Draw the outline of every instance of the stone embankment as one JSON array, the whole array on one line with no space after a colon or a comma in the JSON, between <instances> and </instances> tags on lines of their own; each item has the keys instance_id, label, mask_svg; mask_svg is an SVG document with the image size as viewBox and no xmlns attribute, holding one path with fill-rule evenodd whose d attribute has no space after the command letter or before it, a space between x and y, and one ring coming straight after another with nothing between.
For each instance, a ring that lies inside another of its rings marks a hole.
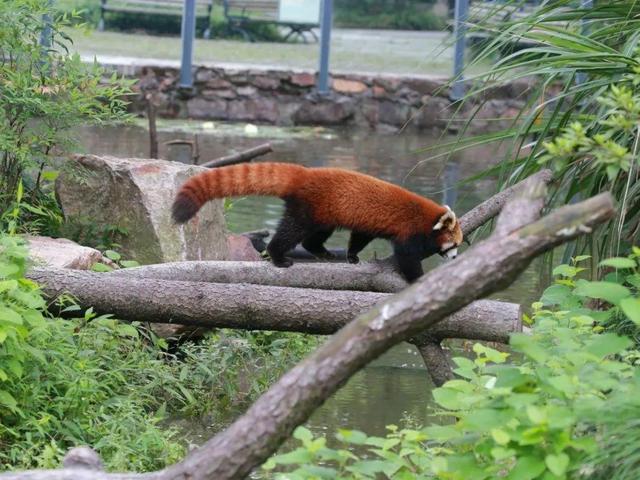
<instances>
[{"instance_id":1,"label":"stone embankment","mask_svg":"<svg viewBox=\"0 0 640 480\"><path fill-rule=\"evenodd\" d=\"M171 65L105 65L128 77L141 80L135 88L154 92L158 115L164 118L184 118L251 122L286 126L299 125L338 125L396 129L408 126L422 130L433 129L457 129L464 125L471 112L479 108L471 127L475 132L503 127L515 117L524 104L531 85L527 82L518 82L486 91L482 97L460 109L450 101L446 79L426 76L397 76L386 74L334 74L331 79L331 93L321 97L315 91L316 74L310 71L263 68L224 68L212 66L198 66L194 74L194 88L187 90L178 87L179 70ZM133 112L145 112L146 106L142 94L131 103Z\"/></svg>"}]
</instances>

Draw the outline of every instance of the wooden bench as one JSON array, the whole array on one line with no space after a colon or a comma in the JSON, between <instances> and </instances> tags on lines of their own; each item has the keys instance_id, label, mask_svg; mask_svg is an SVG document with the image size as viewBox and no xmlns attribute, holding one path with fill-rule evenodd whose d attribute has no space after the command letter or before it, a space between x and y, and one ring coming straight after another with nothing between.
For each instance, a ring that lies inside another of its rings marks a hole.
<instances>
[{"instance_id":1,"label":"wooden bench","mask_svg":"<svg viewBox=\"0 0 640 480\"><path fill-rule=\"evenodd\" d=\"M316 42L319 39L313 29L319 26L319 1L317 15L310 16L302 21L295 19L289 19L283 18L281 7L283 0L223 0L224 14L227 24L228 29L232 32L238 33L242 35L244 39L253 42L257 39L246 27L253 23L264 23L278 25L286 27L290 29L284 40L286 41L294 35L301 37L306 42L305 32L310 32Z\"/></svg>"},{"instance_id":2,"label":"wooden bench","mask_svg":"<svg viewBox=\"0 0 640 480\"><path fill-rule=\"evenodd\" d=\"M99 31L103 31L105 27L105 12L135 13L140 14L162 15L183 16L184 0L101 0L101 6L99 26L98 27ZM195 0L195 13L196 17L206 18L207 22L203 37L209 39L211 31L211 13L213 0Z\"/></svg>"}]
</instances>

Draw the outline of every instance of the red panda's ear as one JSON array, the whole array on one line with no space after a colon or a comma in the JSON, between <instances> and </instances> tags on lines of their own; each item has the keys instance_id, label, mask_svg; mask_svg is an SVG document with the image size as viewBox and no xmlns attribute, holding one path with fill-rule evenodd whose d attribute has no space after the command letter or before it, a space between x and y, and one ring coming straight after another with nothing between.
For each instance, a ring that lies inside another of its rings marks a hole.
<instances>
[{"instance_id":1,"label":"red panda's ear","mask_svg":"<svg viewBox=\"0 0 640 480\"><path fill-rule=\"evenodd\" d=\"M437 223L434 225L433 230L443 230L441 229L449 230L453 230L455 226L457 221L456 216L449 206L444 205L447 211L439 218Z\"/></svg>"}]
</instances>

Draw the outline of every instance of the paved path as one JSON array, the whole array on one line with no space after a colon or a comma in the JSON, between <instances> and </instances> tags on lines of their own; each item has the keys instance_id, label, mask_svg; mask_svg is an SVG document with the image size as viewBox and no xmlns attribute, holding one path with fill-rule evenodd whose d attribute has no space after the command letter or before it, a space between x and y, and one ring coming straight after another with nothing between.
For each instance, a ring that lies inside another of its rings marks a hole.
<instances>
[{"instance_id":1,"label":"paved path","mask_svg":"<svg viewBox=\"0 0 640 480\"><path fill-rule=\"evenodd\" d=\"M442 32L342 29L335 29L332 33L331 70L338 72L382 73L447 76L451 73L452 50L448 43L448 33ZM197 39L195 46L194 59L196 63L215 64L234 67L255 66L285 68L317 69L319 48L317 43L303 44L231 41L227 40L207 40ZM97 57L99 61L107 63L166 63L174 66L180 57L180 38L113 32L92 32L88 35L73 31L74 48L85 57Z\"/></svg>"}]
</instances>

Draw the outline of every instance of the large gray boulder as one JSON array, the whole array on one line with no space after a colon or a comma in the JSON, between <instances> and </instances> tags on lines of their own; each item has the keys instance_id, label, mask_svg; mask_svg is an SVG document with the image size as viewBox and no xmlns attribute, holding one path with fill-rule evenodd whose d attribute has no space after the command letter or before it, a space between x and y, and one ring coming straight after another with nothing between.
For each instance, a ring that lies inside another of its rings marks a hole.
<instances>
[{"instance_id":1,"label":"large gray boulder","mask_svg":"<svg viewBox=\"0 0 640 480\"><path fill-rule=\"evenodd\" d=\"M143 159L88 155L79 155L70 160L57 180L56 191L65 216L70 222L87 223L100 227L115 225L129 232L116 240L123 246L119 249L125 259L132 259L144 264L188 260L225 260L228 256L227 231L224 217L222 200L209 202L201 209L195 218L183 226L176 226L171 219L171 205L177 190L187 178L207 169L201 167L160 160Z\"/></svg>"}]
</instances>

